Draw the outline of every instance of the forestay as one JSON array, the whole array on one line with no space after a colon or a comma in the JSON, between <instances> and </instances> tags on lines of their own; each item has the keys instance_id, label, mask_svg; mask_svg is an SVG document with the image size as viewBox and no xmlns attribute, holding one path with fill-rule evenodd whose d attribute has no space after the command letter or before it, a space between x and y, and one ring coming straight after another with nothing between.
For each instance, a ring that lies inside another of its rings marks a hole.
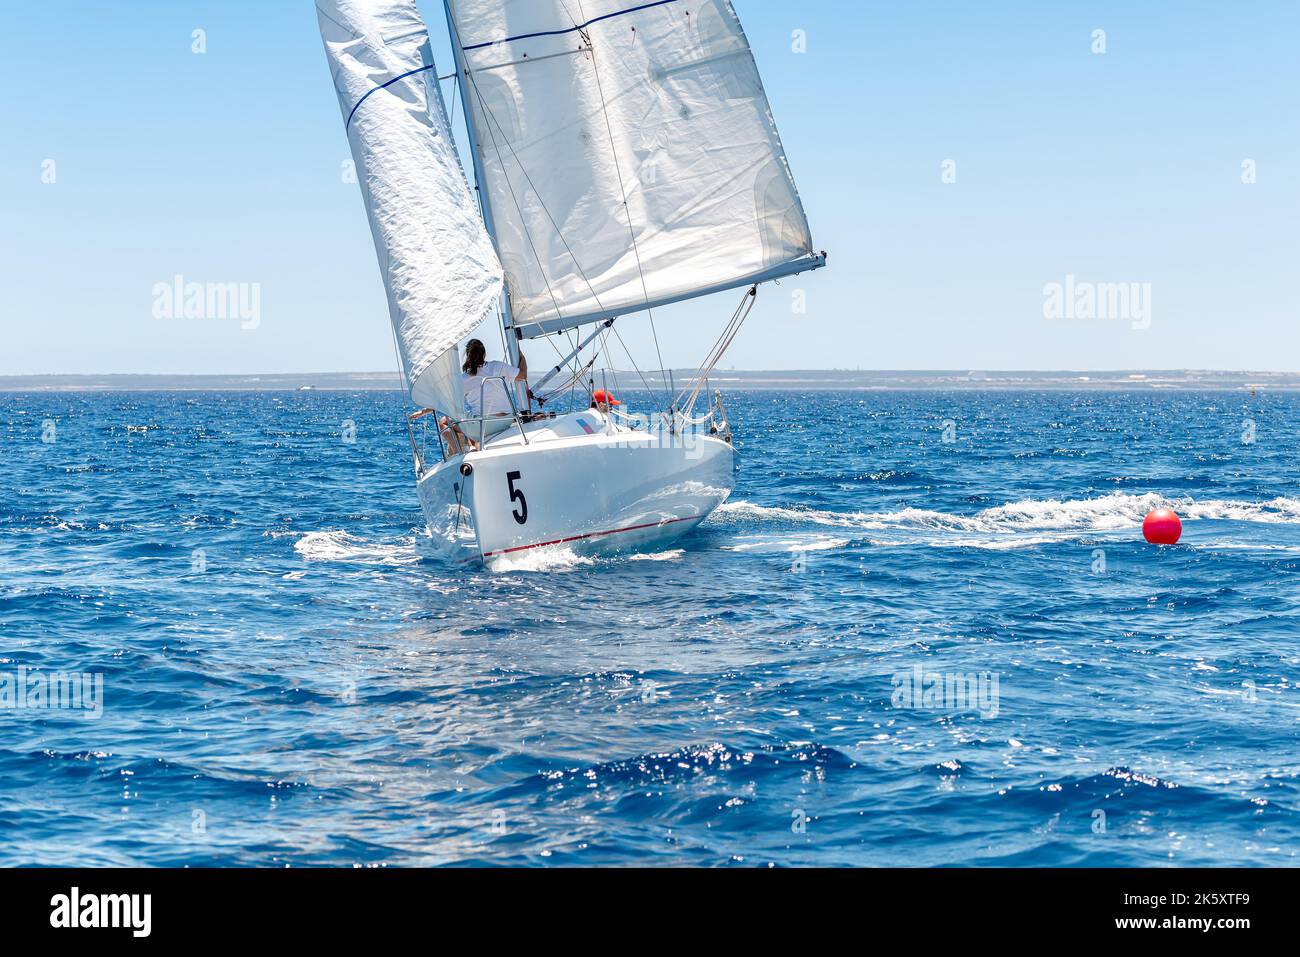
<instances>
[{"instance_id":1,"label":"forestay","mask_svg":"<svg viewBox=\"0 0 1300 957\"><path fill-rule=\"evenodd\" d=\"M318 17L378 255L398 347L414 403L459 414L463 402L452 349L497 307L502 281L501 268L458 161L433 62L427 31L413 0L317 0Z\"/></svg>"},{"instance_id":2,"label":"forestay","mask_svg":"<svg viewBox=\"0 0 1300 957\"><path fill-rule=\"evenodd\" d=\"M557 331L595 320L821 266L747 40L729 0L447 0L482 182L516 326L525 337Z\"/></svg>"}]
</instances>

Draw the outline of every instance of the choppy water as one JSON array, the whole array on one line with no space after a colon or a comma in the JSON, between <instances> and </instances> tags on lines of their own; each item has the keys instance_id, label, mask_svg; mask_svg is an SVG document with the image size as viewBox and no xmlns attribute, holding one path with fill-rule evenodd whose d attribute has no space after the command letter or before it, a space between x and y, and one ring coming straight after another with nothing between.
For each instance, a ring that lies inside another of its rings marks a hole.
<instances>
[{"instance_id":1,"label":"choppy water","mask_svg":"<svg viewBox=\"0 0 1300 957\"><path fill-rule=\"evenodd\" d=\"M741 464L733 501L677 549L605 560L534 554L497 570L449 563L423 542L398 396L372 393L0 395L0 672L102 674L102 712L0 709L0 863L201 865L632 864L1295 864L1300 841L1297 667L1300 663L1300 397L1217 393L1121 394L732 394ZM1162 501L1184 514L1184 543L1163 550L1140 541L1140 516ZM947 678L948 699L907 701L895 677ZM984 697L965 703L950 696L965 676Z\"/></svg>"}]
</instances>

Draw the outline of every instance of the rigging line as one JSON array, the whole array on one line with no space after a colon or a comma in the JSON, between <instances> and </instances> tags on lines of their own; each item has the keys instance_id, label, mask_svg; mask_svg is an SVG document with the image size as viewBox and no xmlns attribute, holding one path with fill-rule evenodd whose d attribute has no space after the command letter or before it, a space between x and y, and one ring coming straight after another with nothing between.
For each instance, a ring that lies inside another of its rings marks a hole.
<instances>
[{"instance_id":1,"label":"rigging line","mask_svg":"<svg viewBox=\"0 0 1300 957\"><path fill-rule=\"evenodd\" d=\"M614 390L622 392L621 384L616 370L609 361L610 354L608 350L608 329L602 337L602 354L606 356L605 367L614 380Z\"/></svg>"},{"instance_id":2,"label":"rigging line","mask_svg":"<svg viewBox=\"0 0 1300 957\"><path fill-rule=\"evenodd\" d=\"M507 141L506 146L541 208L572 261L577 272L587 286L599 309L603 312L605 308L576 255L568 243L524 165L511 144ZM487 106L471 74L471 81L480 106L489 120L504 134L499 122ZM502 171L522 225L524 216L513 186L502 162ZM545 281L546 270L537 251L530 232L525 225L524 232ZM492 144L500 160L504 159L493 130L489 128ZM564 318L548 282L547 291L551 298L558 318Z\"/></svg>"},{"instance_id":3,"label":"rigging line","mask_svg":"<svg viewBox=\"0 0 1300 957\"><path fill-rule=\"evenodd\" d=\"M569 345L572 356L571 364L573 369L577 370L580 365L580 350L578 347L578 339L575 330L569 330L564 334ZM593 363L596 358L593 356Z\"/></svg>"},{"instance_id":4,"label":"rigging line","mask_svg":"<svg viewBox=\"0 0 1300 957\"><path fill-rule=\"evenodd\" d=\"M642 265L626 189L605 97L600 77L600 70L595 61L595 50L589 34L584 32L583 36L587 43L588 51L592 58L593 72L604 118L622 198L635 260L651 327L661 374L665 370L653 315L653 311L650 307L650 299ZM578 0L579 13L585 16L581 1Z\"/></svg>"},{"instance_id":5,"label":"rigging line","mask_svg":"<svg viewBox=\"0 0 1300 957\"><path fill-rule=\"evenodd\" d=\"M735 339L756 302L757 284L749 289L707 356L706 361L701 367L691 382L678 398L688 416L692 409L707 378ZM684 400L687 390L690 390L689 401Z\"/></svg>"},{"instance_id":6,"label":"rigging line","mask_svg":"<svg viewBox=\"0 0 1300 957\"><path fill-rule=\"evenodd\" d=\"M541 396L536 398L540 405L545 405L560 393L570 389L575 382L579 381L587 370L592 368L600 354L598 351L584 366L574 371L560 386L548 390Z\"/></svg>"},{"instance_id":7,"label":"rigging line","mask_svg":"<svg viewBox=\"0 0 1300 957\"><path fill-rule=\"evenodd\" d=\"M503 357L508 359L510 355L507 336L506 336L504 324L504 316L499 308L497 311L497 324L500 328L501 341L502 343Z\"/></svg>"},{"instance_id":8,"label":"rigging line","mask_svg":"<svg viewBox=\"0 0 1300 957\"><path fill-rule=\"evenodd\" d=\"M504 158L496 141L496 135L490 124L488 131L491 139L493 148L496 152L498 159L501 164L502 175L504 178L513 203L519 216L521 224L524 222L524 215L517 196L512 182L503 162ZM563 319L563 314L553 291L549 283L545 282L546 270L529 230L525 227L523 232L528 242L530 250L533 254L538 266L539 270L542 274L544 283L556 314L557 318ZM488 109L480 91L478 90L476 81L473 80L472 74L470 74L475 96L478 100L480 106L489 119L496 123L495 118ZM519 166L531 188L532 184L531 179L523 168L521 163ZM516 164L520 163L516 155ZM546 209L545 204L542 203L543 209ZM467 67L466 71L468 75L470 72ZM514 153L513 148L511 148L512 156ZM535 194L536 189L533 187ZM504 129L502 133L504 137Z\"/></svg>"},{"instance_id":9,"label":"rigging line","mask_svg":"<svg viewBox=\"0 0 1300 957\"><path fill-rule=\"evenodd\" d=\"M487 105L474 77L473 72L470 68L468 62L465 62L462 57L462 64L464 68L464 75L468 80L480 108L489 120L496 123L498 129L500 129L500 125L497 121ZM545 283L545 278L546 272L529 230L525 227L523 231L528 242L533 255L536 260L554 308L556 312L557 318L563 318L560 308L549 283ZM504 162L501 163L502 174L505 179L513 203L519 216L522 225L524 218L523 213L516 195L514 187L510 180L509 174L506 172ZM459 29L456 24L454 15L450 15L448 18L449 27L452 32L451 40L454 45L459 46L461 42L459 33ZM491 138L493 148L496 152L499 162L504 159L501 153L500 147L496 141L496 136L493 131L490 122L488 131ZM513 147L510 146L511 152L529 184L533 189L536 194L536 188L532 186L531 179L514 153ZM466 102L465 111L465 121L468 132L469 125L472 120L472 104ZM482 190L488 188L488 184L480 183L478 185L480 192L480 204L482 204ZM559 231L552 218L551 223L558 233ZM549 212L546 208L544 203L542 203L543 209L547 211L548 218L550 218ZM465 90L463 84L461 88L463 98L465 94ZM458 82L463 82L462 78L458 74ZM504 338L504 321L501 325ZM559 236L563 242L563 235ZM503 136L504 138L504 130L501 130ZM539 193L539 202L541 202ZM486 215L484 218L486 223Z\"/></svg>"},{"instance_id":10,"label":"rigging line","mask_svg":"<svg viewBox=\"0 0 1300 957\"><path fill-rule=\"evenodd\" d=\"M396 328L390 320L389 325L393 341L399 374L399 378L403 386L404 397L404 405L416 405L412 392L412 387L406 373L406 369L402 358L398 336ZM415 449L415 440L409 415L403 414L403 423L411 442L416 463L415 467L418 475L423 467L423 460L424 450L427 445L427 430L425 434L425 441L421 443L419 449Z\"/></svg>"},{"instance_id":11,"label":"rigging line","mask_svg":"<svg viewBox=\"0 0 1300 957\"><path fill-rule=\"evenodd\" d=\"M453 141L452 145L458 158L460 154L459 146L455 143L454 122L456 102L464 100L464 88L458 73L453 73L448 76L455 80L455 90L456 96L452 96L452 112L448 125L448 129ZM503 354L509 356L509 350L505 335L503 318L499 301L496 310L498 320L497 324L500 328ZM475 174L474 191L475 199L480 209L480 219L486 224L486 215L484 209L481 186L478 182ZM465 121L468 134L469 112L469 104L464 107L466 116ZM469 167L477 171L476 165L472 162ZM461 159L462 168L465 164Z\"/></svg>"},{"instance_id":12,"label":"rigging line","mask_svg":"<svg viewBox=\"0 0 1300 957\"><path fill-rule=\"evenodd\" d=\"M499 301L496 310L497 325L500 331L503 355L509 356L509 347L505 332L504 315ZM453 118L457 100L464 100L464 88L458 72L451 75L455 79L457 96L452 99ZM486 222L481 185L476 178L474 187L475 197L480 208L480 217L486 225ZM468 134L468 129L470 106L465 104L465 122ZM454 119L449 121L448 128L454 138ZM476 164L470 163L471 168L477 169ZM457 156L460 150L456 148Z\"/></svg>"},{"instance_id":13,"label":"rigging line","mask_svg":"<svg viewBox=\"0 0 1300 957\"><path fill-rule=\"evenodd\" d=\"M633 368L640 378L646 391L654 394L657 390L651 388L633 357L628 349L616 327L611 326L610 329L614 334ZM664 388L664 398L671 400L671 392L666 388Z\"/></svg>"},{"instance_id":14,"label":"rigging line","mask_svg":"<svg viewBox=\"0 0 1300 957\"><path fill-rule=\"evenodd\" d=\"M618 373L611 362L612 352L609 348L609 327L606 327L604 331L600 334L601 344L601 350L605 357L605 368L613 377L615 390L621 392L622 388ZM653 393L632 356L630 351L623 342L620 335L618 335L618 340L633 368L641 379L643 385L647 392ZM580 30L580 35L584 44L587 46L588 50L592 55L592 63L593 73L596 73L598 79L598 73L595 62L594 53L591 49L591 42L590 35L584 27L591 25L588 23ZM560 4L565 14L569 19L575 25L574 29L579 29L576 21L564 0L560 0ZM600 93L602 104L602 109L605 113L607 126L608 131L608 117L607 108L604 100L603 93ZM652 327L652 331L656 336L656 348L658 348L657 335L653 327L653 314L649 313ZM669 400L671 397L667 391L664 393L664 400ZM643 294L645 290L644 278L642 276ZM579 10L582 14L581 4L581 0L579 0ZM623 194L626 206L626 194L624 190ZM594 379L593 377L591 389L594 389ZM633 236L634 252L635 250L635 237ZM620 175L620 187L622 190L621 175ZM597 298L597 304L600 305L598 297ZM598 82L598 93L599 91L599 80ZM630 225L630 215L629 217L629 227ZM594 402L594 394L592 398ZM615 159L617 163L616 155Z\"/></svg>"},{"instance_id":15,"label":"rigging line","mask_svg":"<svg viewBox=\"0 0 1300 957\"><path fill-rule=\"evenodd\" d=\"M556 354L562 364L566 361L566 357L555 344L553 340L547 337L546 340ZM574 361L576 361L577 357L575 354Z\"/></svg>"},{"instance_id":16,"label":"rigging line","mask_svg":"<svg viewBox=\"0 0 1300 957\"><path fill-rule=\"evenodd\" d=\"M414 401L411 395L411 384L407 376L405 366L402 359L398 336L396 329L390 320L389 325L392 337L399 374L400 381L402 382L407 401L414 405Z\"/></svg>"},{"instance_id":17,"label":"rigging line","mask_svg":"<svg viewBox=\"0 0 1300 957\"><path fill-rule=\"evenodd\" d=\"M511 155L546 216L557 237L563 245L572 262L578 274L586 285L601 313L606 311L599 296L577 257L555 220L519 156L507 139L506 145ZM465 72L469 77L478 103L484 114L501 133L504 139L504 130L501 126L500 122L488 107L473 75L473 71L465 64ZM502 174L511 193L511 198L523 223L523 214L509 176L505 171L505 167L503 162L502 167ZM525 227L524 232L529 241L530 246L545 280L545 270L532 239L530 231ZM496 151L499 159L503 159L495 134L489 126L493 147ZM564 319L553 294L547 282L547 290L556 308L557 318ZM460 43L458 31L452 42ZM565 11L572 21L572 16L565 5ZM604 109L604 98L602 94L602 109ZM644 291L644 277L641 278ZM653 327L653 316L650 312L651 319Z\"/></svg>"},{"instance_id":18,"label":"rigging line","mask_svg":"<svg viewBox=\"0 0 1300 957\"><path fill-rule=\"evenodd\" d=\"M569 355L562 353L551 336L537 337L544 339L560 360L554 370L555 375L566 362L569 366L569 372L574 376L580 376L580 352L573 331L567 331L556 335L565 335L571 347ZM556 389L548 389L538 400L543 404L551 401L558 392L568 387L572 380L566 380L566 384ZM594 356L586 365L591 365L596 360ZM596 356L600 354L598 349Z\"/></svg>"},{"instance_id":19,"label":"rigging line","mask_svg":"<svg viewBox=\"0 0 1300 957\"><path fill-rule=\"evenodd\" d=\"M574 403L575 396L577 392L578 384L581 378L580 376L575 376L570 386L569 392L570 406L569 412L572 412Z\"/></svg>"},{"instance_id":20,"label":"rigging line","mask_svg":"<svg viewBox=\"0 0 1300 957\"><path fill-rule=\"evenodd\" d=\"M692 408L707 377L720 360L722 356L731 345L752 308L755 298L755 291L751 290L738 308L724 332L715 351L711 353L706 364L702 366L693 384L693 388L687 404L688 410Z\"/></svg>"},{"instance_id":21,"label":"rigging line","mask_svg":"<svg viewBox=\"0 0 1300 957\"><path fill-rule=\"evenodd\" d=\"M412 384L408 378L401 351L397 329L390 317L389 327L393 343L399 374L399 379L402 383L406 402L414 405L414 399L411 393ZM388 288L388 269L384 268L384 277L385 287Z\"/></svg>"},{"instance_id":22,"label":"rigging line","mask_svg":"<svg viewBox=\"0 0 1300 957\"><path fill-rule=\"evenodd\" d=\"M459 157L460 150L454 140L454 125L455 109L457 100L464 100L464 91L458 73L453 73L445 77L438 77L439 81L449 78L455 80L455 91L457 95L452 97L452 110L448 122L448 131L452 138L452 148ZM497 325L500 330L503 354L508 355L509 351L500 304L499 302L496 309L497 319ZM484 213L481 189L476 178L474 186L475 198L480 208L480 219L486 223L486 217ZM467 104L466 108L466 124L468 124L468 115L469 109ZM394 331L394 342L396 347L396 335ZM438 93L441 97L441 88Z\"/></svg>"},{"instance_id":23,"label":"rigging line","mask_svg":"<svg viewBox=\"0 0 1300 957\"><path fill-rule=\"evenodd\" d=\"M448 126L449 133L454 137L454 125L456 106L460 97L454 94L451 99L452 100L451 109L451 113ZM458 81L455 86L455 93L459 94L459 85L458 78L454 73L450 76ZM443 81L444 77L438 77L439 81Z\"/></svg>"},{"instance_id":24,"label":"rigging line","mask_svg":"<svg viewBox=\"0 0 1300 957\"><path fill-rule=\"evenodd\" d=\"M604 307L597 292L553 216L512 144L506 138L506 146L554 231L571 259L578 274L584 282L600 310L604 311ZM489 135L499 160L504 159L493 125L505 140L504 130L499 121L488 105L467 62L464 66L464 71L477 102L484 115L489 121ZM505 171L505 163L501 162L502 173L522 224L524 217L512 183L509 176ZM524 233L544 278L545 271L529 230L525 227ZM648 391L654 391L649 387L617 330L614 331L634 368L640 376ZM551 298L558 317L562 319L563 317L549 283L546 283L548 294ZM453 43L460 43L459 31L452 17L452 28L455 33ZM656 347L658 351L657 333L653 328L653 316L651 312L652 330L656 337ZM665 399L671 399L671 392L665 388ZM469 112L467 107L466 122L469 122ZM602 93L602 110L604 110L604 98ZM662 358L660 357L661 371L662 376ZM644 277L642 277L643 290L644 292ZM567 4L565 6L566 15L568 13ZM462 96L465 91L462 86ZM607 110L606 117L608 123Z\"/></svg>"},{"instance_id":25,"label":"rigging line","mask_svg":"<svg viewBox=\"0 0 1300 957\"><path fill-rule=\"evenodd\" d=\"M734 338L734 331L738 329L737 322L738 312L728 322L722 336L710 351L705 361L678 398L679 405L688 415L693 408L703 383Z\"/></svg>"},{"instance_id":26,"label":"rigging line","mask_svg":"<svg viewBox=\"0 0 1300 957\"><path fill-rule=\"evenodd\" d=\"M596 23L643 10L666 5L677 0L655 0L634 7L602 15L580 24L575 23L573 27L560 30L542 31L489 41L462 47L463 51L467 52L500 44L515 42L521 40L550 36L558 36L580 31Z\"/></svg>"},{"instance_id":27,"label":"rigging line","mask_svg":"<svg viewBox=\"0 0 1300 957\"><path fill-rule=\"evenodd\" d=\"M715 342L706 354L704 362L701 366L701 370L709 368L717 362L725 348L725 344L734 339L734 331L737 327L737 322L742 312L751 301L753 294L752 288L746 293L723 328ZM687 393L684 389L682 397ZM688 384L687 389L692 386Z\"/></svg>"},{"instance_id":28,"label":"rigging line","mask_svg":"<svg viewBox=\"0 0 1300 957\"><path fill-rule=\"evenodd\" d=\"M556 367L556 371L567 362L570 364L570 370L573 374L574 378L558 389L548 390L539 400L539 404L544 404L551 401L559 391L569 387L576 378L580 378L581 370L578 365L580 357L575 337L571 330L562 334L566 335L572 348L569 357L561 352L551 336L539 337L544 339L561 361ZM588 364L588 366L595 362L595 355Z\"/></svg>"}]
</instances>

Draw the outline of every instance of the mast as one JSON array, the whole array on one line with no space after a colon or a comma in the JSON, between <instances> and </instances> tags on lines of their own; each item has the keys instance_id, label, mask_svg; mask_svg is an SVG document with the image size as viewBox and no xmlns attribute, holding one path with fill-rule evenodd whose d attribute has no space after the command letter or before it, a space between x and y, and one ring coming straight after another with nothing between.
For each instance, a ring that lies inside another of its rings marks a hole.
<instances>
[{"instance_id":1,"label":"mast","mask_svg":"<svg viewBox=\"0 0 1300 957\"><path fill-rule=\"evenodd\" d=\"M443 0L444 11L460 89L464 107L465 125L469 142L476 189L488 235L500 254L491 209L488 191L482 187L484 180L481 167L479 147L474 119L474 103L469 99L473 94L470 88L473 82L464 59L458 32L450 6L450 0ZM514 324L508 288L503 282L500 301L502 325L509 364L517 368L520 361L519 339Z\"/></svg>"}]
</instances>

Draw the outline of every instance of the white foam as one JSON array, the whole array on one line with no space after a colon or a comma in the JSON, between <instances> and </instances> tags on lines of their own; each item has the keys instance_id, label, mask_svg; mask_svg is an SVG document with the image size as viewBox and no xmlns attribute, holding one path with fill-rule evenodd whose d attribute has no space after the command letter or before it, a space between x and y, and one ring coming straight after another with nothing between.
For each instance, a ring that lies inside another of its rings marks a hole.
<instances>
[{"instance_id":1,"label":"white foam","mask_svg":"<svg viewBox=\"0 0 1300 957\"><path fill-rule=\"evenodd\" d=\"M934 547L971 548L999 551L1017 549L1067 540L1068 535L1057 536L1039 535L1030 535L989 539L962 538L933 541L926 543Z\"/></svg>"},{"instance_id":2,"label":"white foam","mask_svg":"<svg viewBox=\"0 0 1300 957\"><path fill-rule=\"evenodd\" d=\"M964 515L912 508L883 512L841 512L763 506L741 500L724 503L715 514L717 522L764 522L806 524L866 530L912 529L974 533L1005 533L1043 531L1108 531L1139 526L1149 510L1164 506L1172 507L1186 520L1219 519L1267 523L1300 523L1300 499L1278 497L1266 502L1169 500L1153 492L1140 495L1114 493L1096 498L1065 500L1024 500Z\"/></svg>"},{"instance_id":3,"label":"white foam","mask_svg":"<svg viewBox=\"0 0 1300 957\"><path fill-rule=\"evenodd\" d=\"M447 561L464 561L479 558L476 539L472 532L461 530L455 534L449 529L442 534L433 535L426 529L417 532L415 536L415 549L418 557L424 560Z\"/></svg>"},{"instance_id":4,"label":"white foam","mask_svg":"<svg viewBox=\"0 0 1300 957\"><path fill-rule=\"evenodd\" d=\"M812 510L761 506L742 500L731 500L720 505L709 519L710 523L735 523L754 520L775 522L808 523L838 527L859 528L884 528L883 524L870 518L869 513L855 512L828 512Z\"/></svg>"},{"instance_id":5,"label":"white foam","mask_svg":"<svg viewBox=\"0 0 1300 957\"><path fill-rule=\"evenodd\" d=\"M488 561L488 569L495 573L526 572L559 572L606 563L617 563L623 561L640 561L663 562L680 559L685 553L684 549L673 549L657 552L599 556L579 555L568 545L548 545L492 557Z\"/></svg>"},{"instance_id":6,"label":"white foam","mask_svg":"<svg viewBox=\"0 0 1300 957\"><path fill-rule=\"evenodd\" d=\"M724 550L743 552L765 552L769 551L792 552L808 552L825 551L843 547L850 543L848 539L827 537L815 538L785 537L780 538L756 537L751 540L743 541L739 544L723 546Z\"/></svg>"},{"instance_id":7,"label":"white foam","mask_svg":"<svg viewBox=\"0 0 1300 957\"><path fill-rule=\"evenodd\" d=\"M684 554L684 549L673 549L654 553L633 554L626 556L628 561L672 561L678 559Z\"/></svg>"},{"instance_id":8,"label":"white foam","mask_svg":"<svg viewBox=\"0 0 1300 957\"><path fill-rule=\"evenodd\" d=\"M305 559L311 561L329 561L371 565L404 565L419 561L413 538L405 538L395 543L376 542L353 536L341 529L303 533L294 546L294 550Z\"/></svg>"},{"instance_id":9,"label":"white foam","mask_svg":"<svg viewBox=\"0 0 1300 957\"><path fill-rule=\"evenodd\" d=\"M1300 522L1300 499L1277 497L1266 502L1256 503L1225 501L1209 501L1202 503L1191 502L1182 504L1179 514L1192 519L1223 519L1274 524ZM1172 506L1176 509L1180 509L1180 503L1174 502Z\"/></svg>"},{"instance_id":10,"label":"white foam","mask_svg":"<svg viewBox=\"0 0 1300 957\"><path fill-rule=\"evenodd\" d=\"M1268 543L1232 542L1204 542L1200 543L1188 543L1188 547L1201 550L1212 551L1248 551L1300 553L1300 546Z\"/></svg>"},{"instance_id":11,"label":"white foam","mask_svg":"<svg viewBox=\"0 0 1300 957\"><path fill-rule=\"evenodd\" d=\"M550 545L527 549L498 556L488 559L488 568L495 573L522 572L536 573L541 572L552 573L594 564L593 558L576 554L568 545Z\"/></svg>"}]
</instances>

